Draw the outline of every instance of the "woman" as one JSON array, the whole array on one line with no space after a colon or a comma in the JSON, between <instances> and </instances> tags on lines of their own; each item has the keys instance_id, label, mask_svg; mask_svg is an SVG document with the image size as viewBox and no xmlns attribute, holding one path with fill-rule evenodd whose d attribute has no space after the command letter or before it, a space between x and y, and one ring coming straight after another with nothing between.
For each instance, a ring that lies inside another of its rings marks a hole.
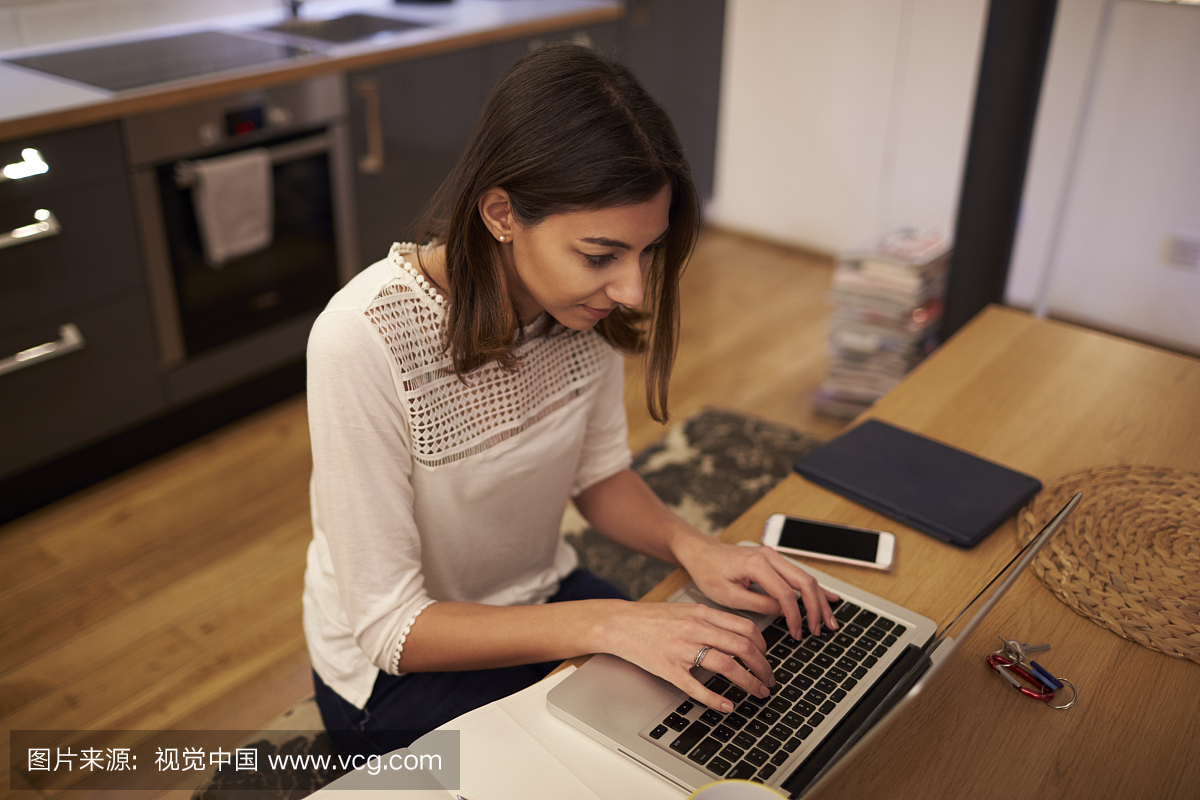
<instances>
[{"instance_id":1,"label":"woman","mask_svg":"<svg viewBox=\"0 0 1200 800\"><path fill-rule=\"evenodd\" d=\"M575 554L557 532L568 500L602 533L629 547L685 567L709 596L728 606L784 615L794 635L802 625L795 592L800 591L812 631L835 624L825 594L811 577L766 548L732 547L703 535L670 512L628 466L621 353L649 350L646 398L656 419L664 421L678 315L678 279L698 232L699 205L680 146L668 118L628 71L580 46L544 48L520 60L490 96L465 153L434 204L444 215L429 246L399 245L337 293L315 324L309 343L309 410L314 462L312 485L314 539L309 551L303 607L318 699L326 727L342 753L385 753L469 710L532 684L563 658L594 652L614 653L672 682L707 705L732 710L732 703L703 687L689 672L696 662L762 697L774 682L759 632L743 617L688 604L637 604L578 566Z\"/></svg>"}]
</instances>

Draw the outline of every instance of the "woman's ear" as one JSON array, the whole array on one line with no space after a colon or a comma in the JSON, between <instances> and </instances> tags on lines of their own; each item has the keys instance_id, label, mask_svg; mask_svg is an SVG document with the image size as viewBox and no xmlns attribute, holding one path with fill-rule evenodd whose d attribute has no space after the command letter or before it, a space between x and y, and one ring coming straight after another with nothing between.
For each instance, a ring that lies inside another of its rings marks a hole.
<instances>
[{"instance_id":1,"label":"woman's ear","mask_svg":"<svg viewBox=\"0 0 1200 800\"><path fill-rule=\"evenodd\" d=\"M506 243L512 241L512 232L513 224L511 206L509 196L506 191L499 187L495 187L485 192L478 202L478 211L485 225L491 233L499 242Z\"/></svg>"}]
</instances>

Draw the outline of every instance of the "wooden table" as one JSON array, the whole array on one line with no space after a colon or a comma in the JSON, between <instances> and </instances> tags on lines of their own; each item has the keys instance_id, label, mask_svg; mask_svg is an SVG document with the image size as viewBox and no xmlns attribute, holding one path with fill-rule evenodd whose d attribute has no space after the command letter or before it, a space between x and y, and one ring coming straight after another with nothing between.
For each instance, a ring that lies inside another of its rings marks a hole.
<instances>
[{"instance_id":1,"label":"wooden table","mask_svg":"<svg viewBox=\"0 0 1200 800\"><path fill-rule=\"evenodd\" d=\"M824 798L1140 798L1200 798L1200 665L1166 656L1123 639L1070 611L1028 571L947 664L949 691L920 696L859 759L861 769L808 796ZM1063 324L1038 320L1011 309L992 307L984 311L866 414L912 429L1050 482L1064 473L1103 465L1142 464L1200 471L1200 361ZM927 537L792 475L730 526L722 536L730 541L757 540L768 514L781 512L894 531L898 538L896 568L889 574L822 563L821 569L944 623L1020 548L1012 519L972 550L962 550ZM983 656L998 648L997 633L1054 647L1038 660L1079 687L1080 702L1070 711L1055 711L1016 692L987 668ZM662 600L686 581L679 571L646 597Z\"/></svg>"}]
</instances>

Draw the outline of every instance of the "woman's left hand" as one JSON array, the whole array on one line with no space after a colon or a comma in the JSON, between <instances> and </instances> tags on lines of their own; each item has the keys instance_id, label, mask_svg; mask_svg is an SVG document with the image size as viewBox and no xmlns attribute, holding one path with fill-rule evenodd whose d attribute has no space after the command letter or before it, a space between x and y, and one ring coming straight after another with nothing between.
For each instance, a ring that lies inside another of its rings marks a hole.
<instances>
[{"instance_id":1,"label":"woman's left hand","mask_svg":"<svg viewBox=\"0 0 1200 800\"><path fill-rule=\"evenodd\" d=\"M803 638L801 614L796 596L798 591L803 601L809 632L819 634L822 622L829 630L839 627L828 603L839 600L837 595L821 588L812 576L787 560L772 548L762 546L752 547L731 545L697 532L676 544L675 552L679 561L702 591L713 600L727 607L762 613L782 614L787 620L789 632L796 638ZM767 594L762 594L751 589L751 584L758 584Z\"/></svg>"},{"instance_id":2,"label":"woman's left hand","mask_svg":"<svg viewBox=\"0 0 1200 800\"><path fill-rule=\"evenodd\" d=\"M734 546L703 534L670 510L632 469L625 469L587 488L574 501L581 513L601 532L613 540L644 553L683 566L706 595L724 606L756 612L783 614L794 637L802 638L800 609L795 592L800 592L811 632L819 633L822 624L831 629L838 627L828 603L838 599L836 595L821 589L814 578L770 548ZM756 583L767 593L761 594L749 588Z\"/></svg>"}]
</instances>

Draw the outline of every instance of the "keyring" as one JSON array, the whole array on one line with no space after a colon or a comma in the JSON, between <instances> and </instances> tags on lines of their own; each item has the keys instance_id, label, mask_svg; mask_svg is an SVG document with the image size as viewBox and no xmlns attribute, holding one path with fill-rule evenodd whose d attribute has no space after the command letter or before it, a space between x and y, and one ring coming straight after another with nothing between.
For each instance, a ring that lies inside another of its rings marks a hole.
<instances>
[{"instance_id":1,"label":"keyring","mask_svg":"<svg viewBox=\"0 0 1200 800\"><path fill-rule=\"evenodd\" d=\"M1052 709L1063 710L1068 709L1074 706L1078 698L1078 693L1074 684L1067 680L1059 678L1059 679L1063 684L1070 687L1072 691L1072 698L1068 703L1060 705L1053 705L1048 703Z\"/></svg>"}]
</instances>

